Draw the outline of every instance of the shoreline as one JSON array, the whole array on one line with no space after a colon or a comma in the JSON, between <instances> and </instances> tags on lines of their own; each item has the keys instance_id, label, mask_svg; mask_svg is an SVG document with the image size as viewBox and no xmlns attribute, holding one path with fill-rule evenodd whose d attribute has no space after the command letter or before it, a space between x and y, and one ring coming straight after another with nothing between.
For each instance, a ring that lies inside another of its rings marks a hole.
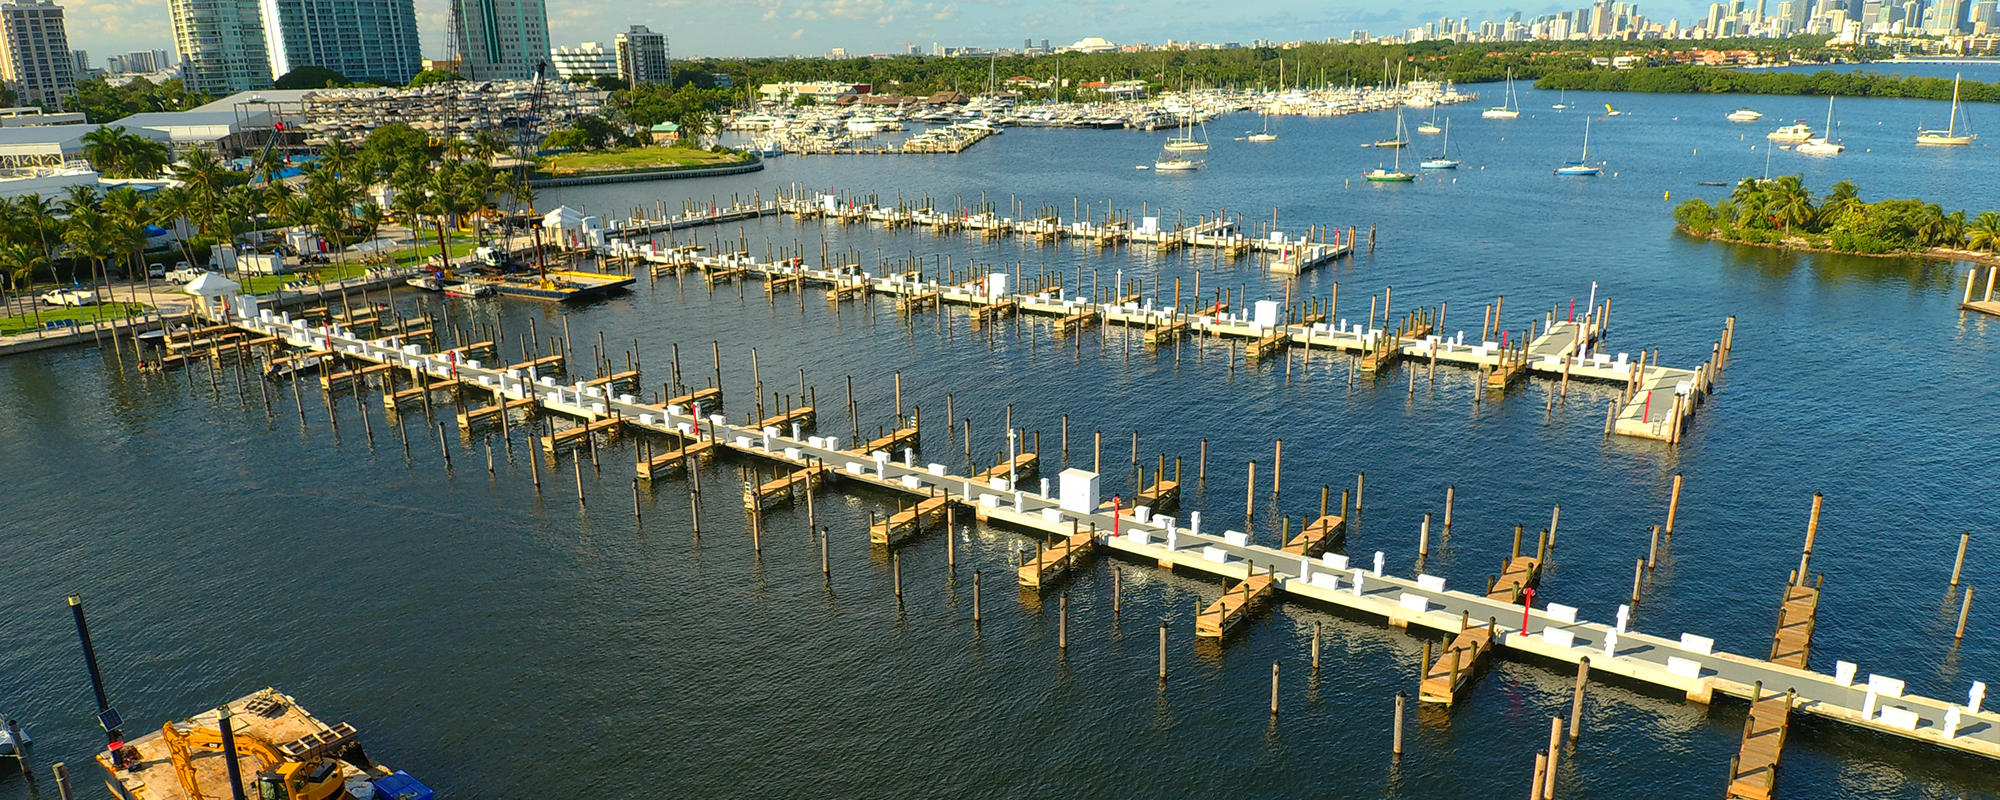
<instances>
[{"instance_id":1,"label":"shoreline","mask_svg":"<svg viewBox=\"0 0 2000 800\"><path fill-rule=\"evenodd\" d=\"M1689 236L1707 241L1784 250L1877 258L1913 258L1933 261L1964 262L1987 266L2000 266L2000 255L1962 249L1935 247L1920 251L1900 251L1885 253L1872 253L1817 246L1800 237L1790 237L1778 242L1763 242L1733 238L1713 233L1703 233L1677 223L1674 229Z\"/></svg>"},{"instance_id":2,"label":"shoreline","mask_svg":"<svg viewBox=\"0 0 2000 800\"><path fill-rule=\"evenodd\" d=\"M720 166L694 167L674 167L629 171L616 171L555 176L529 180L530 185L535 188L556 187L723 176L762 171L765 167L763 158L754 158L744 163Z\"/></svg>"}]
</instances>

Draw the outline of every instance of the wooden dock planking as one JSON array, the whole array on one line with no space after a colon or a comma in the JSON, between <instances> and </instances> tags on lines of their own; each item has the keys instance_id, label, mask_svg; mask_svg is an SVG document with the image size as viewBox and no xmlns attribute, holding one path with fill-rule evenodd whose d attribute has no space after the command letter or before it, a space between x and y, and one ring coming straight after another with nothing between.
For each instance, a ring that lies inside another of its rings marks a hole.
<instances>
[{"instance_id":1,"label":"wooden dock planking","mask_svg":"<svg viewBox=\"0 0 2000 800\"><path fill-rule=\"evenodd\" d=\"M1267 358L1278 354L1286 350L1290 344L1290 335L1284 328L1278 328L1267 334L1263 335L1246 344L1245 357L1253 360Z\"/></svg>"},{"instance_id":2,"label":"wooden dock planking","mask_svg":"<svg viewBox=\"0 0 2000 800\"><path fill-rule=\"evenodd\" d=\"M1101 313L1093 308L1079 311L1056 319L1054 323L1054 332L1058 335L1063 335L1073 332L1080 332L1085 329L1096 326L1101 320Z\"/></svg>"},{"instance_id":3,"label":"wooden dock planking","mask_svg":"<svg viewBox=\"0 0 2000 800\"><path fill-rule=\"evenodd\" d=\"M1788 734L1789 715L1795 699L1791 693L1762 695L1762 686L1753 689L1753 696L1738 754L1733 760L1726 797L1747 800L1771 800L1774 793L1783 746Z\"/></svg>"},{"instance_id":4,"label":"wooden dock planking","mask_svg":"<svg viewBox=\"0 0 2000 800\"><path fill-rule=\"evenodd\" d=\"M554 354L508 366L505 370L512 371L516 370L521 371L535 370L539 371L546 367L552 367L558 370L562 369L564 359L561 354Z\"/></svg>"},{"instance_id":5,"label":"wooden dock planking","mask_svg":"<svg viewBox=\"0 0 2000 800\"><path fill-rule=\"evenodd\" d=\"M1078 532L1058 539L1054 544L1039 548L1033 560L1026 562L1018 569L1019 581L1021 586L1040 589L1067 575L1071 569L1082 564L1095 551L1096 537L1090 532Z\"/></svg>"},{"instance_id":6,"label":"wooden dock planking","mask_svg":"<svg viewBox=\"0 0 2000 800\"><path fill-rule=\"evenodd\" d=\"M943 495L922 499L914 505L878 521L870 529L870 543L881 545L893 545L905 538L921 533L927 524L935 523L943 517L950 500Z\"/></svg>"},{"instance_id":7,"label":"wooden dock planking","mask_svg":"<svg viewBox=\"0 0 2000 800\"><path fill-rule=\"evenodd\" d=\"M439 391L453 391L460 387L461 383L457 378L432 381L427 385L421 385L383 394L384 407L391 411L399 410L403 403L419 401L430 392Z\"/></svg>"},{"instance_id":8,"label":"wooden dock planking","mask_svg":"<svg viewBox=\"0 0 2000 800\"><path fill-rule=\"evenodd\" d=\"M1452 705L1469 686L1493 648L1495 631L1489 626L1475 626L1462 629L1446 647L1433 664L1427 665L1427 671L1420 685L1419 702Z\"/></svg>"},{"instance_id":9,"label":"wooden dock planking","mask_svg":"<svg viewBox=\"0 0 2000 800\"><path fill-rule=\"evenodd\" d=\"M854 451L860 455L867 456L878 451L887 452L893 455L896 451L906 448L916 449L919 439L919 430L913 426L896 430L868 442L862 447Z\"/></svg>"},{"instance_id":10,"label":"wooden dock planking","mask_svg":"<svg viewBox=\"0 0 2000 800\"><path fill-rule=\"evenodd\" d=\"M1344 538L1346 530L1344 517L1337 515L1327 515L1321 517L1308 525L1284 544L1283 551L1308 557L1318 557L1334 544Z\"/></svg>"},{"instance_id":11,"label":"wooden dock planking","mask_svg":"<svg viewBox=\"0 0 2000 800\"><path fill-rule=\"evenodd\" d=\"M970 318L971 326L975 331L981 329L986 325L1017 314L1020 308L1019 304L1012 300L972 305Z\"/></svg>"},{"instance_id":12,"label":"wooden dock planking","mask_svg":"<svg viewBox=\"0 0 2000 800\"><path fill-rule=\"evenodd\" d=\"M973 481L989 486L994 479L1007 479L1011 476L1021 481L1033 480L1037 473L1039 461L1037 453L1023 452L1017 454L1011 461L1004 460L974 476Z\"/></svg>"},{"instance_id":13,"label":"wooden dock planking","mask_svg":"<svg viewBox=\"0 0 2000 800\"><path fill-rule=\"evenodd\" d=\"M488 417L495 417L504 410L508 411L526 409L533 415L540 407L539 399L532 397L523 397L518 399L507 400L503 403L475 408L469 408L456 414L458 424L461 429L470 430L473 424Z\"/></svg>"},{"instance_id":14,"label":"wooden dock planking","mask_svg":"<svg viewBox=\"0 0 2000 800\"><path fill-rule=\"evenodd\" d=\"M1179 482L1171 480L1162 480L1156 475L1154 481L1139 492L1134 501L1134 505L1147 507L1154 514L1173 512L1178 506L1181 490Z\"/></svg>"},{"instance_id":15,"label":"wooden dock planking","mask_svg":"<svg viewBox=\"0 0 2000 800\"><path fill-rule=\"evenodd\" d=\"M900 296L897 300L897 309L900 314L912 314L931 308L940 306L942 301L942 293L937 291L930 291L917 294Z\"/></svg>"},{"instance_id":16,"label":"wooden dock planking","mask_svg":"<svg viewBox=\"0 0 2000 800\"><path fill-rule=\"evenodd\" d=\"M705 410L711 411L721 408L723 396L721 389L716 387L709 387L671 398L666 402L670 406L678 406L684 409L690 409L695 404L702 404Z\"/></svg>"},{"instance_id":17,"label":"wooden dock planking","mask_svg":"<svg viewBox=\"0 0 2000 800\"><path fill-rule=\"evenodd\" d=\"M1812 637L1816 621L1816 610L1820 595L1819 588L1794 585L1788 585L1779 610L1778 622L1769 659L1773 663L1804 670L1808 669Z\"/></svg>"},{"instance_id":18,"label":"wooden dock planking","mask_svg":"<svg viewBox=\"0 0 2000 800\"><path fill-rule=\"evenodd\" d=\"M578 443L591 434L600 433L615 436L625 421L622 417L608 416L584 424L555 431L552 436L542 436L538 437L543 449L553 455L562 445Z\"/></svg>"},{"instance_id":19,"label":"wooden dock planking","mask_svg":"<svg viewBox=\"0 0 2000 800\"><path fill-rule=\"evenodd\" d=\"M1513 556L1504 563L1502 573L1487 593L1489 599L1510 603L1521 603L1524 590L1535 587L1540 579L1541 559L1525 556Z\"/></svg>"},{"instance_id":20,"label":"wooden dock planking","mask_svg":"<svg viewBox=\"0 0 2000 800\"><path fill-rule=\"evenodd\" d=\"M1275 597L1277 590L1276 580L1269 574L1253 574L1225 590L1221 596L1198 614L1196 621L1196 634L1198 638L1221 639L1248 618L1256 607Z\"/></svg>"},{"instance_id":21,"label":"wooden dock planking","mask_svg":"<svg viewBox=\"0 0 2000 800\"><path fill-rule=\"evenodd\" d=\"M805 492L808 485L816 488L823 485L828 468L816 465L793 471L760 484L749 481L744 482L744 503L746 510L760 512L776 505L789 503Z\"/></svg>"},{"instance_id":22,"label":"wooden dock planking","mask_svg":"<svg viewBox=\"0 0 2000 800\"><path fill-rule=\"evenodd\" d=\"M764 419L757 425L759 429L775 427L789 436L792 423L797 422L800 426L802 431L813 427L816 419L815 409L811 406L802 406Z\"/></svg>"},{"instance_id":23,"label":"wooden dock planking","mask_svg":"<svg viewBox=\"0 0 2000 800\"><path fill-rule=\"evenodd\" d=\"M641 373L637 370L629 370L586 381L586 385L595 388L607 388L617 384L623 383L636 388L641 377Z\"/></svg>"},{"instance_id":24,"label":"wooden dock planking","mask_svg":"<svg viewBox=\"0 0 2000 800\"><path fill-rule=\"evenodd\" d=\"M1183 319L1176 318L1171 321L1149 327L1145 332L1144 341L1147 347L1158 347L1174 343L1188 332L1188 323Z\"/></svg>"},{"instance_id":25,"label":"wooden dock planking","mask_svg":"<svg viewBox=\"0 0 2000 800\"><path fill-rule=\"evenodd\" d=\"M353 369L337 372L322 372L319 379L322 386L331 389L341 385L346 385L364 380L368 375L387 372L394 368L389 364L364 364Z\"/></svg>"},{"instance_id":26,"label":"wooden dock planking","mask_svg":"<svg viewBox=\"0 0 2000 800\"><path fill-rule=\"evenodd\" d=\"M642 479L650 480L657 475L665 475L684 467L686 459L706 454L720 446L713 439L699 439L662 454L643 459L638 463L637 476Z\"/></svg>"}]
</instances>

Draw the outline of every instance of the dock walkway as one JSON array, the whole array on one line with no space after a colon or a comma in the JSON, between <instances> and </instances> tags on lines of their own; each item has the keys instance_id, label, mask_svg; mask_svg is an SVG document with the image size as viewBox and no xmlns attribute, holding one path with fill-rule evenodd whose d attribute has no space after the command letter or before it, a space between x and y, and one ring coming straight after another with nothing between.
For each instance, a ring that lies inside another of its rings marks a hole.
<instances>
[{"instance_id":1,"label":"dock walkway","mask_svg":"<svg viewBox=\"0 0 2000 800\"><path fill-rule=\"evenodd\" d=\"M1495 646L1570 664L1589 656L1593 674L1604 673L1679 692L1705 703L1718 693L1751 700L1760 688L1795 692L1796 710L1852 726L2000 760L2000 713L1904 693L1903 681L1874 674L1858 685L1854 667L1844 664L1833 676L1716 650L1711 639L1690 633L1664 637L1580 619L1578 609L1553 604L1529 609L1473 591L1448 588L1444 578L1428 575L1407 578L1352 566L1345 555L1327 554L1316 558L1180 526L1176 516L1148 515L1145 520L1095 510L1095 497L1065 507L1055 497L977 482L938 464L901 464L887 455L839 449L839 441L813 435L802 441L734 424L718 413L700 421L700 433L727 451L794 469L825 465L833 480L923 499L941 495L979 509L987 519L1061 540L1062 562L1090 551L1092 542L1140 560L1190 570L1232 582L1265 576L1278 599L1292 598L1456 635L1469 621L1485 622ZM486 367L474 360L459 362L354 336L339 328L310 324L268 311L237 324L253 334L278 337L296 347L324 346L346 359L397 365L442 379L452 376L508 399L535 397L545 411L589 420L610 416L639 431L691 438L697 422L684 408L654 406L588 386L561 386ZM1032 578L1039 585L1058 573L1038 568Z\"/></svg>"}]
</instances>

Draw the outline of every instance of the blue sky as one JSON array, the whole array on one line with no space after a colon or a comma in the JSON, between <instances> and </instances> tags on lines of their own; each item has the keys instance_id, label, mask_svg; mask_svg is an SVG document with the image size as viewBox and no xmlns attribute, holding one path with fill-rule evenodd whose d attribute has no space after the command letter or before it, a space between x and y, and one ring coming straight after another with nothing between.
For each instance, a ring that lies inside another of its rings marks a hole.
<instances>
[{"instance_id":1,"label":"blue sky","mask_svg":"<svg viewBox=\"0 0 2000 800\"><path fill-rule=\"evenodd\" d=\"M839 46L853 53L893 51L906 44L1016 48L1025 37L1060 44L1098 35L1116 42L1183 40L1224 41L1323 39L1361 28L1385 34L1443 16L1499 19L1515 9L1529 16L1588 4L1587 0L1553 3L1505 5L1485 0L1425 0L1421 2L1238 0L1225 4L1193 0L631 0L548 0L552 44L570 46L589 39L609 43L616 32L635 22L668 33L675 56L817 54ZM71 47L90 51L99 65L104 55L143 49L172 49L166 0L72 0L66 3ZM442 55L446 25L446 0L416 0L426 55ZM1708 6L1698 0L1643 1L1639 7L1649 18L1690 20Z\"/></svg>"}]
</instances>

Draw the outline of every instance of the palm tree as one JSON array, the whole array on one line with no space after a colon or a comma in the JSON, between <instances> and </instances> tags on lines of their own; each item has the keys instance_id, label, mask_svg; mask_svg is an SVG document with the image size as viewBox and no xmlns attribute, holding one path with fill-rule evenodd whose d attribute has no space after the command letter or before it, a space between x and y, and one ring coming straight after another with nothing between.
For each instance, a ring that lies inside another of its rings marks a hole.
<instances>
[{"instance_id":1,"label":"palm tree","mask_svg":"<svg viewBox=\"0 0 2000 800\"><path fill-rule=\"evenodd\" d=\"M24 285L31 284L36 271L50 262L40 247L32 243L15 241L0 247L0 267L12 290L18 293ZM29 306L36 319L38 330L40 325L39 306L31 302Z\"/></svg>"},{"instance_id":2,"label":"palm tree","mask_svg":"<svg viewBox=\"0 0 2000 800\"><path fill-rule=\"evenodd\" d=\"M1969 249L1982 252L2000 254L2000 212L1992 211L1984 211L1966 227L1964 238Z\"/></svg>"}]
</instances>

